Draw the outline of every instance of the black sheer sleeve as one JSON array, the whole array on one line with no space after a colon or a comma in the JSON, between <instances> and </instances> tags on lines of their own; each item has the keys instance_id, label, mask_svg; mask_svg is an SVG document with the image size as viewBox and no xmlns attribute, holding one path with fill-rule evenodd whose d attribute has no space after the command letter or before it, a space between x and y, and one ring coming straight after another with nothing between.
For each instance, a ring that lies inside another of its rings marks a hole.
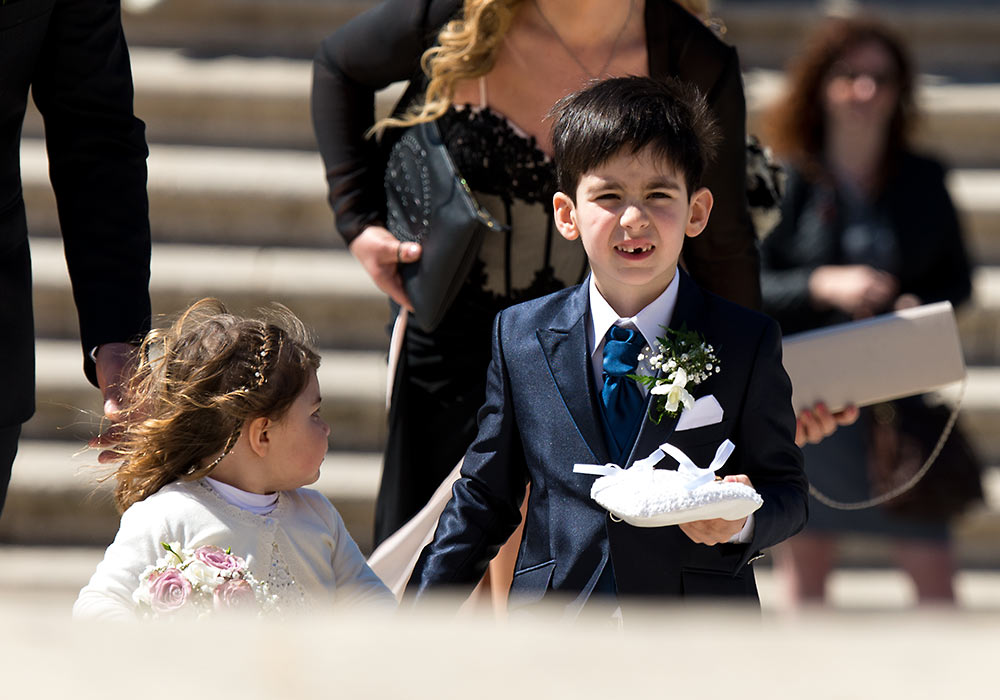
<instances>
[{"instance_id":1,"label":"black sheer sleeve","mask_svg":"<svg viewBox=\"0 0 1000 700\"><path fill-rule=\"evenodd\" d=\"M699 237L685 241L684 260L690 273L702 287L723 297L753 309L760 309L760 273L756 236L750 218L746 195L746 107L739 61L736 51L726 46L728 57L718 81L706 92L706 99L716 118L722 137L716 156L706 171L704 183L714 194L714 203L707 228Z\"/></svg>"},{"instance_id":2,"label":"black sheer sleeve","mask_svg":"<svg viewBox=\"0 0 1000 700\"><path fill-rule=\"evenodd\" d=\"M311 104L313 122L319 149L324 161L329 188L329 199L335 215L337 228L348 244L369 224L382 220L384 210L382 157L375 141L363 136L374 122L374 96L376 91L394 82L410 79L419 74L421 54L433 41L439 28L461 6L458 0L388 0L348 22L322 42L315 56Z\"/></svg>"}]
</instances>

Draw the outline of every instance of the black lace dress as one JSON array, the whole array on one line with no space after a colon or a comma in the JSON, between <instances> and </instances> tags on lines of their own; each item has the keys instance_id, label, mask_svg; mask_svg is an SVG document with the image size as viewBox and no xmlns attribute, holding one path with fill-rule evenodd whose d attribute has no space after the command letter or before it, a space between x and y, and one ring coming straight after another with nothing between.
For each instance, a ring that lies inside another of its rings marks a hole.
<instances>
[{"instance_id":1,"label":"black lace dress","mask_svg":"<svg viewBox=\"0 0 1000 700\"><path fill-rule=\"evenodd\" d=\"M394 381L384 468L376 509L375 538L380 543L418 512L460 459L476 435L476 412L484 400L486 371L490 360L493 320L497 312L513 304L544 295L584 281L588 268L582 244L564 240L553 225L552 202L555 185L555 168L533 140L489 108L453 108L438 120L442 135L460 172L465 177L479 202L508 229L489 234L458 297L439 327L429 334L411 325L407 330Z\"/></svg>"}]
</instances>

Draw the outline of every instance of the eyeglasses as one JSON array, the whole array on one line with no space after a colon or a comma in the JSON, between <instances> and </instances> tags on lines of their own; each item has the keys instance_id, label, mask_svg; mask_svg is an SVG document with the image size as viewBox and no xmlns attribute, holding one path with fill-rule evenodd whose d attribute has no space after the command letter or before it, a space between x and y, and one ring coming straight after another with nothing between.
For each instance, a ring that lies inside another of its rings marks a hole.
<instances>
[{"instance_id":1,"label":"eyeglasses","mask_svg":"<svg viewBox=\"0 0 1000 700\"><path fill-rule=\"evenodd\" d=\"M882 88L894 86L898 83L898 76L895 71L859 70L843 62L836 62L830 69L828 73L829 80L834 81L845 81L854 82L859 78L866 77L871 79L877 87Z\"/></svg>"}]
</instances>

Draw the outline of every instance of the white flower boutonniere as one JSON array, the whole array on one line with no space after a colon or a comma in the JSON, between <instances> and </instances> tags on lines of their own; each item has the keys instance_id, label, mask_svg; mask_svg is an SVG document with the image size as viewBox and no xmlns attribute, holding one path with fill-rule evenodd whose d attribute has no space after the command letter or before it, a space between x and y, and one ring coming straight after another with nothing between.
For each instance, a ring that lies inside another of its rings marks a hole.
<instances>
[{"instance_id":1,"label":"white flower boutonniere","mask_svg":"<svg viewBox=\"0 0 1000 700\"><path fill-rule=\"evenodd\" d=\"M722 370L713 347L707 343L701 334L683 326L678 330L664 327L665 334L656 339L657 353L647 356L653 369L662 370L661 376L629 375L633 379L648 387L653 398L650 404L649 418L658 425L665 415L675 419L683 410L692 406L695 400L689 389ZM641 354L639 360L645 359L645 355Z\"/></svg>"}]
</instances>

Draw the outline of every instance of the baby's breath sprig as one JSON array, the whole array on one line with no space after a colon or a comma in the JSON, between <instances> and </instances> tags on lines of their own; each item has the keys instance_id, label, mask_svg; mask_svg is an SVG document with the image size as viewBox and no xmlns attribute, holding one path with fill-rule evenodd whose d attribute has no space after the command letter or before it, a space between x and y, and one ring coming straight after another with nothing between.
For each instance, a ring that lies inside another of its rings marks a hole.
<instances>
[{"instance_id":1,"label":"baby's breath sprig","mask_svg":"<svg viewBox=\"0 0 1000 700\"><path fill-rule=\"evenodd\" d=\"M660 376L638 375L628 375L633 379L648 387L652 398L648 416L657 425L666 416L677 418L683 409L690 408L695 400L687 388L691 385L697 385L721 371L721 366L713 346L707 343L700 332L688 330L685 324L680 330L664 327L664 335L655 339L659 350L653 355L651 350L648 359L654 370L661 371ZM640 355L639 360L646 359L646 355Z\"/></svg>"}]
</instances>

